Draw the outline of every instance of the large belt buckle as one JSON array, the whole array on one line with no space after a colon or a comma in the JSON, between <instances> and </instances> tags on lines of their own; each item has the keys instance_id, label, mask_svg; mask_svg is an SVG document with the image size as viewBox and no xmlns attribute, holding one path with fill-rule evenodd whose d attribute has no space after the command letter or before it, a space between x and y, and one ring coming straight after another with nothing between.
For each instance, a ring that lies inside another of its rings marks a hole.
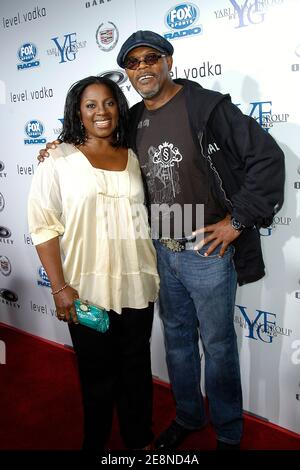
<instances>
[{"instance_id":1,"label":"large belt buckle","mask_svg":"<svg viewBox=\"0 0 300 470\"><path fill-rule=\"evenodd\" d=\"M162 238L161 237L160 242L170 250L173 252L179 252L184 250L185 249L184 244L183 244L176 240L168 238Z\"/></svg>"}]
</instances>

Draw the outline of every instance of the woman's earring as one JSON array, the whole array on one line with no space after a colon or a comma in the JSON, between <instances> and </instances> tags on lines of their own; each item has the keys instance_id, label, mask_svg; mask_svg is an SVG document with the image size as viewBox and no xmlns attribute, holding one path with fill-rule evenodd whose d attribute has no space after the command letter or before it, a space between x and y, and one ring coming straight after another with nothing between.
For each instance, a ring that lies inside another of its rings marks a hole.
<instances>
[{"instance_id":1,"label":"woman's earring","mask_svg":"<svg viewBox=\"0 0 300 470\"><path fill-rule=\"evenodd\" d=\"M87 137L86 136L85 128L82 121L80 121L81 138L82 143L83 142L85 141Z\"/></svg>"},{"instance_id":2,"label":"woman's earring","mask_svg":"<svg viewBox=\"0 0 300 470\"><path fill-rule=\"evenodd\" d=\"M116 142L119 142L120 134L118 125L115 130L114 136L115 135Z\"/></svg>"}]
</instances>

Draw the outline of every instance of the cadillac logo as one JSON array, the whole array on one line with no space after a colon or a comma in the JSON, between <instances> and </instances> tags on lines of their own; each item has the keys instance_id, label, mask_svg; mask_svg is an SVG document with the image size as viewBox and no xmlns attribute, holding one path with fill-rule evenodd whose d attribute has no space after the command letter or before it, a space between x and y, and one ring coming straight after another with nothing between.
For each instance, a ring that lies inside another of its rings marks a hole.
<instances>
[{"instance_id":1,"label":"cadillac logo","mask_svg":"<svg viewBox=\"0 0 300 470\"><path fill-rule=\"evenodd\" d=\"M113 29L104 29L106 30L99 31L100 42L105 45L112 43L113 41L114 32Z\"/></svg>"},{"instance_id":2,"label":"cadillac logo","mask_svg":"<svg viewBox=\"0 0 300 470\"><path fill-rule=\"evenodd\" d=\"M96 41L100 49L107 52L111 50L115 47L117 43L119 38L119 34L118 30L116 26L113 22L109 22L105 23L101 23L96 32Z\"/></svg>"}]
</instances>

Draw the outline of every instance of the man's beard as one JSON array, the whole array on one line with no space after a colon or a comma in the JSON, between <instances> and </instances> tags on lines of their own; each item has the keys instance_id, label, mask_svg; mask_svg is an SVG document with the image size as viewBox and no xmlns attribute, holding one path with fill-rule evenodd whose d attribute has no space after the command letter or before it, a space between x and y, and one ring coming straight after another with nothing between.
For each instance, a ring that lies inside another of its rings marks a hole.
<instances>
[{"instance_id":1,"label":"man's beard","mask_svg":"<svg viewBox=\"0 0 300 470\"><path fill-rule=\"evenodd\" d=\"M143 99L150 99L154 97L159 91L159 85L158 83L155 87L147 92L141 92L140 90L136 89L136 90Z\"/></svg>"}]
</instances>

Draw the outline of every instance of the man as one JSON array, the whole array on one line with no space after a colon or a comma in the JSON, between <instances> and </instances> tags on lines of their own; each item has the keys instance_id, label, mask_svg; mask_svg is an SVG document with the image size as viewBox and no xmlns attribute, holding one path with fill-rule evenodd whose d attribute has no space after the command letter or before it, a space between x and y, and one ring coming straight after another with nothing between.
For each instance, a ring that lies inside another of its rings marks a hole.
<instances>
[{"instance_id":1,"label":"man","mask_svg":"<svg viewBox=\"0 0 300 470\"><path fill-rule=\"evenodd\" d=\"M119 66L125 68L130 81L143 100L131 108L131 146L138 154L146 189L151 216L161 282L160 295L160 313L164 327L167 365L176 404L176 418L154 443L157 449L174 449L192 432L205 427L207 420L200 384L201 363L198 345L200 333L205 359L205 387L209 405L210 417L216 432L218 449L238 449L242 434L242 397L238 353L233 318L237 280L240 285L258 280L264 276L264 266L260 244L259 227L270 225L273 215L283 206L284 156L274 139L261 128L254 119L244 115L230 102L230 96L204 89L197 83L182 79L172 80L170 76L172 65L173 45L153 31L137 31L130 36L121 47L117 60ZM165 207L181 207L182 219L180 223ZM200 226L197 210L200 205L204 205L204 219ZM190 243L191 238L204 234L203 242ZM164 223L168 216L169 232L166 236ZM186 225L186 207L193 210L187 214L190 223ZM157 217L157 207L164 208Z\"/></svg>"},{"instance_id":2,"label":"man","mask_svg":"<svg viewBox=\"0 0 300 470\"><path fill-rule=\"evenodd\" d=\"M238 354L233 319L237 277L240 284L256 281L265 275L258 228L269 225L273 215L283 206L284 156L274 139L259 126L254 119L245 116L231 102L229 96L203 89L199 84L186 80L172 80L170 74L172 63L173 45L161 36L151 31L137 31L130 36L121 47L117 60L119 66L125 68L130 82L144 100L131 108L132 130L132 146L137 152L147 188L149 207L178 204L184 211L185 205L204 204L204 228L196 226L197 216L192 212L192 233L182 233L182 237L205 233L203 243L190 244L183 239L167 239L158 223L158 238L155 242L161 283L160 296L160 314L163 321L168 369L176 404L176 418L156 440L155 447L162 449L176 448L191 431L203 428L207 421L200 385L200 362L198 342L200 332L205 359L205 386L212 422L216 431L218 449L238 449L242 433L242 398ZM171 234L176 232L175 222L170 216Z\"/></svg>"}]
</instances>

